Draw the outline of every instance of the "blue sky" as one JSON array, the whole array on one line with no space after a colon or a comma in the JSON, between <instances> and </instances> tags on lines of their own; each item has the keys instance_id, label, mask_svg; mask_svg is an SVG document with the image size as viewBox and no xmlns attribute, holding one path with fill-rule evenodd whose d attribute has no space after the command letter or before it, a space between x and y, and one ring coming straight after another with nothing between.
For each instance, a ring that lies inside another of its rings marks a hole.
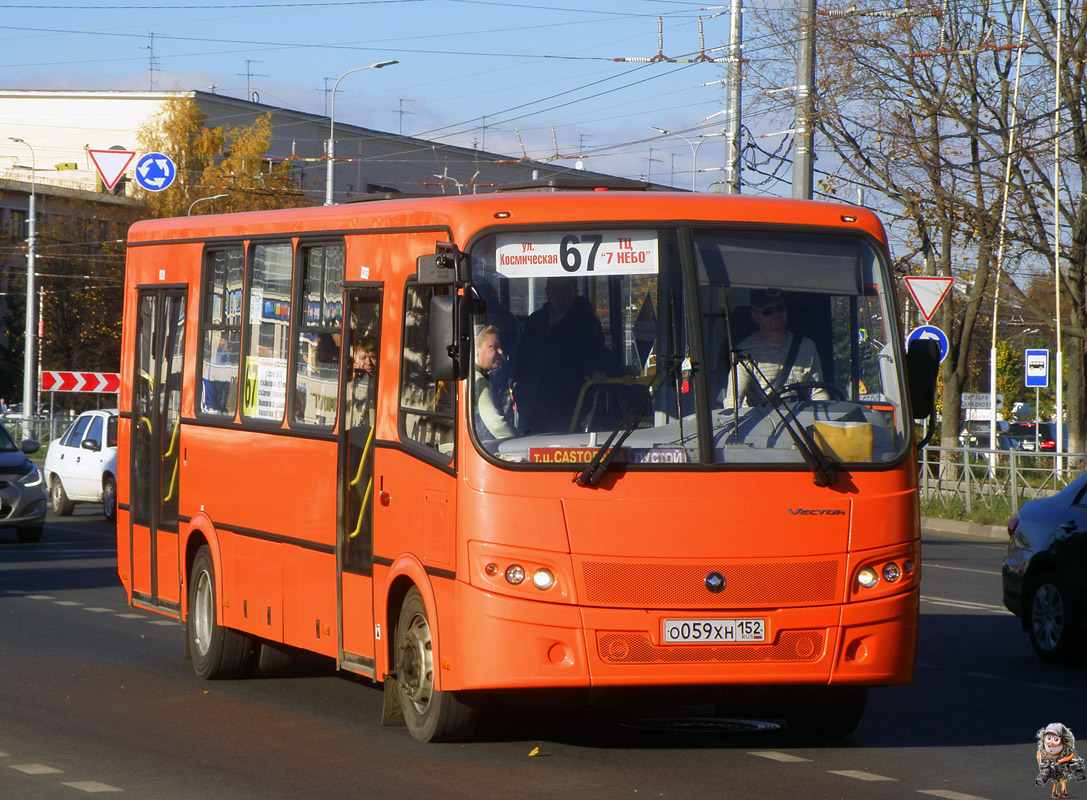
<instances>
[{"instance_id":1,"label":"blue sky","mask_svg":"<svg viewBox=\"0 0 1087 800\"><path fill-rule=\"evenodd\" d=\"M691 187L692 147L680 138L654 133L651 126L698 136L699 120L724 108L725 64L692 61L700 52L699 17L710 56L723 56L729 33L728 9L701 10L708 4L675 0L485 2L481 0L364 0L332 3L255 0L240 2L153 0L146 2L46 2L36 5L0 3L0 89L202 89L238 97L255 94L264 103L326 114L332 85L346 70L394 58L399 64L345 76L335 102L336 121L533 158L582 155L586 169ZM700 144L697 167L703 171L724 166L723 137ZM663 53L689 63L616 62L616 58L648 58L658 54L658 16L663 22ZM700 190L724 177L719 171L698 174ZM704 134L721 131L722 115L700 129Z\"/></svg>"}]
</instances>

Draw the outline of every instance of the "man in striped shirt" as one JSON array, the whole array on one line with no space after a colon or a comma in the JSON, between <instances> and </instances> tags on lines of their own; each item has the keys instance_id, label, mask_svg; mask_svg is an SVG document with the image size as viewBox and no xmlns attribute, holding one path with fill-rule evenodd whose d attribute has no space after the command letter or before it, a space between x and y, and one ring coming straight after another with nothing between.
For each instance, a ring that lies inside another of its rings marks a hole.
<instances>
[{"instance_id":1,"label":"man in striped shirt","mask_svg":"<svg viewBox=\"0 0 1087 800\"><path fill-rule=\"evenodd\" d=\"M769 385L780 391L785 386L801 382L823 382L821 365L814 343L806 337L799 337L799 343L795 342L796 335L787 330L787 308L785 295L778 289L752 290L749 304L752 317L758 327L756 332L747 337L735 347L739 358L749 358L758 366L754 376L746 365L739 364L735 367L736 381L735 393L730 386L725 395L725 407L732 407L734 402L754 407L763 403L763 394ZM811 400L828 400L829 396L824 388L814 388L811 393ZM752 383L754 377L764 392L760 392Z\"/></svg>"}]
</instances>

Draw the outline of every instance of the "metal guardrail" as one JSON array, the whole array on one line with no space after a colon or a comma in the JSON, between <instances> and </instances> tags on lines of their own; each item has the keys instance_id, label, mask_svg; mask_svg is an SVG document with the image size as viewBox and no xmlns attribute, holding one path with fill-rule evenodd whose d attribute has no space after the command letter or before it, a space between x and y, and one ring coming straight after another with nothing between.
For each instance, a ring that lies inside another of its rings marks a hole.
<instances>
[{"instance_id":1,"label":"metal guardrail","mask_svg":"<svg viewBox=\"0 0 1087 800\"><path fill-rule=\"evenodd\" d=\"M979 509L1003 509L1015 514L1023 503L1031 499L1052 495L1078 477L1087 461L1087 454L1055 454L1016 450L936 447L930 446L923 449L920 460L920 491L922 501L961 505L966 514L970 514Z\"/></svg>"}]
</instances>

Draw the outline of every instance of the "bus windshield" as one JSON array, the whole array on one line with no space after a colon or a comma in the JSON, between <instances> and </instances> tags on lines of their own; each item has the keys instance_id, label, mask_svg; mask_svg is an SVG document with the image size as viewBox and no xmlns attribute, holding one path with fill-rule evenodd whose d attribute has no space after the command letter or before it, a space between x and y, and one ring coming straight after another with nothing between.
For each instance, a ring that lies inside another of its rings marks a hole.
<instances>
[{"instance_id":1,"label":"bus windshield","mask_svg":"<svg viewBox=\"0 0 1087 800\"><path fill-rule=\"evenodd\" d=\"M536 230L490 234L472 246L474 360L469 404L473 434L478 446L501 462L574 467L594 459L606 442L619 443L613 462L679 468L691 464L812 466L812 458L858 467L886 465L901 458L907 442L902 371L893 342L894 307L887 266L877 247L859 237L789 230L769 232L672 228Z\"/></svg>"}]
</instances>

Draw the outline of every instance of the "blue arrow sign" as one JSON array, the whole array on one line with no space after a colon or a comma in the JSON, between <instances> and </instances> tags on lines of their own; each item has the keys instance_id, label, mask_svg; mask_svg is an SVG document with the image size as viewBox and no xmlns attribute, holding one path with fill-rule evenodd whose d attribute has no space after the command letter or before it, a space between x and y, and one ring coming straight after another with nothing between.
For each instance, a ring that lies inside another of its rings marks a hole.
<instances>
[{"instance_id":1,"label":"blue arrow sign","mask_svg":"<svg viewBox=\"0 0 1087 800\"><path fill-rule=\"evenodd\" d=\"M945 333L940 329L934 326L928 325L924 325L914 329L907 335L907 348L909 343L917 339L924 340L934 340L938 342L940 349L940 361L942 362L947 356L949 349L949 342Z\"/></svg>"},{"instance_id":2,"label":"blue arrow sign","mask_svg":"<svg viewBox=\"0 0 1087 800\"><path fill-rule=\"evenodd\" d=\"M172 160L164 154L153 152L145 155L138 160L135 170L135 174L138 184L147 190L155 192L164 190L172 184L176 176L176 168Z\"/></svg>"}]
</instances>

